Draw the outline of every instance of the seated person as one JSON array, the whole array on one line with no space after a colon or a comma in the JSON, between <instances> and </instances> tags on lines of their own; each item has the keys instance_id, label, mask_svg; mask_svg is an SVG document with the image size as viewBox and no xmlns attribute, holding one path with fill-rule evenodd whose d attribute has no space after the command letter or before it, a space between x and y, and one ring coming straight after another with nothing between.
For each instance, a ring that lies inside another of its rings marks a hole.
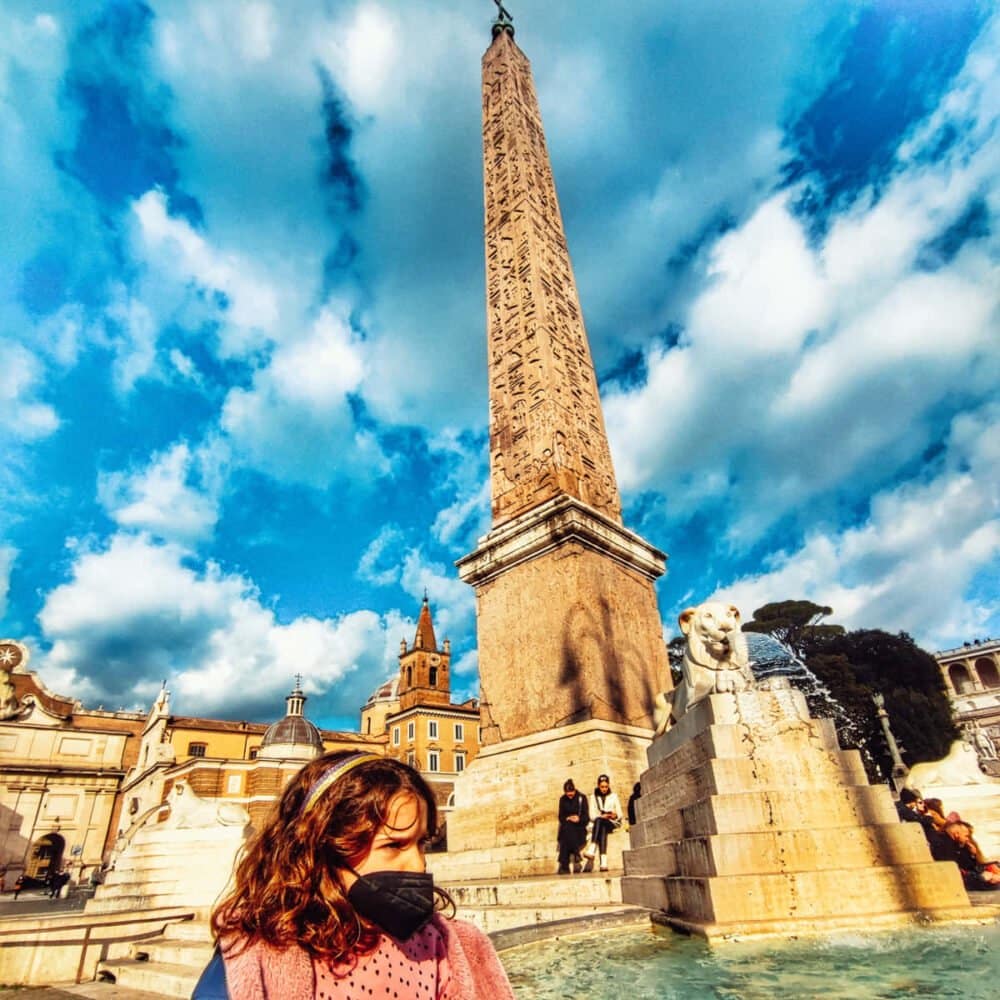
<instances>
[{"instance_id":1,"label":"seated person","mask_svg":"<svg viewBox=\"0 0 1000 1000\"><path fill-rule=\"evenodd\" d=\"M924 814L930 819L934 829L938 831L942 830L948 821L945 817L942 800L935 798L927 798L923 800L924 810ZM956 814L955 819L961 819Z\"/></svg>"},{"instance_id":2,"label":"seated person","mask_svg":"<svg viewBox=\"0 0 1000 1000\"><path fill-rule=\"evenodd\" d=\"M920 823L926 835L930 836L934 828L932 820L926 813L923 798L917 789L903 788L900 793L896 808L900 819L905 822L916 822Z\"/></svg>"},{"instance_id":3,"label":"seated person","mask_svg":"<svg viewBox=\"0 0 1000 1000\"><path fill-rule=\"evenodd\" d=\"M929 840L932 857L939 861L952 861L958 864L966 889L978 891L1000 889L1000 875L983 865L977 858L977 853L970 844L972 840L972 831L970 825L961 821L952 821L947 823L941 832L933 832Z\"/></svg>"}]
</instances>

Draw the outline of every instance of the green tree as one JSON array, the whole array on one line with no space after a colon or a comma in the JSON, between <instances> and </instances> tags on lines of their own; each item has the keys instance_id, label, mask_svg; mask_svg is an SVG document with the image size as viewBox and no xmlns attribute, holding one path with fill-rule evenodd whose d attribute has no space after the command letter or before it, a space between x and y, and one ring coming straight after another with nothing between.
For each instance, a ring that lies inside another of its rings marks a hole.
<instances>
[{"instance_id":1,"label":"green tree","mask_svg":"<svg viewBox=\"0 0 1000 1000\"><path fill-rule=\"evenodd\" d=\"M769 634L801 656L809 645L824 638L845 633L842 626L821 624L823 619L833 613L832 608L803 600L789 600L767 604L755 610L752 619L743 626L744 631Z\"/></svg>"},{"instance_id":2,"label":"green tree","mask_svg":"<svg viewBox=\"0 0 1000 1000\"><path fill-rule=\"evenodd\" d=\"M872 699L873 693L882 692L892 728L907 764L945 757L952 741L958 737L941 673L933 656L918 647L907 633L893 634L874 629L849 632L839 625L823 624L823 619L832 614L833 609L802 600L789 600L765 605L754 612L753 620L744 626L745 631L770 634L796 652L844 710L835 722L842 747L861 749L870 775L875 779L890 773L892 764Z\"/></svg>"}]
</instances>

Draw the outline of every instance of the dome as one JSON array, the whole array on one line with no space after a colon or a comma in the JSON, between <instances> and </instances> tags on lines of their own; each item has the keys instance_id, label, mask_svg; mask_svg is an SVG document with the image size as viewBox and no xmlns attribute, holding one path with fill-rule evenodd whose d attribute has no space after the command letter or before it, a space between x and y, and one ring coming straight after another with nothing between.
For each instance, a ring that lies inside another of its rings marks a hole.
<instances>
[{"instance_id":1,"label":"dome","mask_svg":"<svg viewBox=\"0 0 1000 1000\"><path fill-rule=\"evenodd\" d=\"M259 756L266 758L297 759L308 760L323 752L325 748L318 728L303 716L303 708L306 698L297 679L296 687L286 699L287 709L285 717L272 725L266 730L260 746Z\"/></svg>"},{"instance_id":2,"label":"dome","mask_svg":"<svg viewBox=\"0 0 1000 1000\"><path fill-rule=\"evenodd\" d=\"M380 702L394 702L398 699L399 676L397 674L379 686L371 695L365 704L365 708L369 708Z\"/></svg>"},{"instance_id":3,"label":"dome","mask_svg":"<svg viewBox=\"0 0 1000 1000\"><path fill-rule=\"evenodd\" d=\"M318 729L313 723L301 716L288 716L270 726L263 737L261 747L295 744L312 746L323 752L324 746Z\"/></svg>"}]
</instances>

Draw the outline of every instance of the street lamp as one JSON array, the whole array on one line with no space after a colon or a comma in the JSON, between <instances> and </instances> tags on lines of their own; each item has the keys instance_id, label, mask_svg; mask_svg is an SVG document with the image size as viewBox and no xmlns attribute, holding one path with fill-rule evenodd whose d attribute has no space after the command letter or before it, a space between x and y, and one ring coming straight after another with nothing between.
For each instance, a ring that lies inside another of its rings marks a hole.
<instances>
[{"instance_id":1,"label":"street lamp","mask_svg":"<svg viewBox=\"0 0 1000 1000\"><path fill-rule=\"evenodd\" d=\"M909 771L902 759L899 747L890 728L889 717L884 705L885 699L879 691L872 696L893 763L891 779L897 792L902 788Z\"/></svg>"}]
</instances>

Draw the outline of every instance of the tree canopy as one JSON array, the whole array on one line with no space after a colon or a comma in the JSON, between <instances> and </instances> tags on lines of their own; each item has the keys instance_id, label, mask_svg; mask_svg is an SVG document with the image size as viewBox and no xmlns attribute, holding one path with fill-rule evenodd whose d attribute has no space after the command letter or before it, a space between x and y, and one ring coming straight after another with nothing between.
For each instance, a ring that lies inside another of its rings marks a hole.
<instances>
[{"instance_id":1,"label":"tree canopy","mask_svg":"<svg viewBox=\"0 0 1000 1000\"><path fill-rule=\"evenodd\" d=\"M943 758L958 735L941 673L933 656L919 647L907 633L893 634L873 629L847 632L842 626L821 623L834 610L805 600L789 600L765 605L754 612L753 619L744 625L744 631L770 634L796 652L844 710L843 717L836 721L842 747L862 749L872 778L890 774L892 764L871 696L877 692L883 693L890 723L907 765Z\"/></svg>"}]
</instances>

